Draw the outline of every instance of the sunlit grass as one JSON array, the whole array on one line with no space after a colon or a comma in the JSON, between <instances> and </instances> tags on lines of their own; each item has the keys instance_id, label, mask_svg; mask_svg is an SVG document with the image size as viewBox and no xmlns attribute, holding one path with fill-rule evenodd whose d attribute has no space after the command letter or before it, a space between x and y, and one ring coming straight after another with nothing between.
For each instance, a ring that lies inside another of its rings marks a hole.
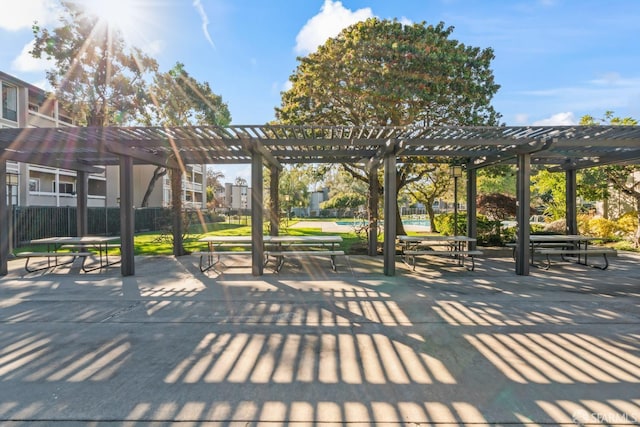
<instances>
[{"instance_id":1,"label":"sunlit grass","mask_svg":"<svg viewBox=\"0 0 640 427\"><path fill-rule=\"evenodd\" d=\"M192 231L183 238L183 245L186 251L190 252L202 250L206 250L206 244L197 240L207 235L230 236L246 236L251 235L251 225L229 224L213 224L210 228L208 223L207 228L208 232L202 232L202 226L195 230L189 230ZM144 233L136 235L134 239L135 251L136 255L171 255L173 252L173 246L171 237L160 233ZM343 240L341 247L348 253L350 249L354 244L363 242L354 232L342 233L328 233L322 232L321 228L301 228L281 227L280 231L280 235L302 236L315 236L329 234L342 236ZM239 246L238 250L243 249Z\"/></svg>"},{"instance_id":2,"label":"sunlit grass","mask_svg":"<svg viewBox=\"0 0 640 427\"><path fill-rule=\"evenodd\" d=\"M206 250L207 244L197 240L207 235L230 236L251 236L251 226L250 221L243 221L239 223L213 223L193 225L184 235L183 246L187 252ZM165 232L145 232L134 235L134 255L173 255L173 240L171 235ZM337 232L325 233L320 227L298 228L291 228L298 221L292 220L286 226L280 225L280 235L302 236L337 235L343 237L342 249L349 254L352 248L366 246L366 242L353 231L345 233ZM47 251L46 245L26 245L16 249L14 253L29 251ZM236 250L247 250L239 246ZM264 232L266 236L268 232L265 228ZM117 240L114 244L119 243Z\"/></svg>"}]
</instances>

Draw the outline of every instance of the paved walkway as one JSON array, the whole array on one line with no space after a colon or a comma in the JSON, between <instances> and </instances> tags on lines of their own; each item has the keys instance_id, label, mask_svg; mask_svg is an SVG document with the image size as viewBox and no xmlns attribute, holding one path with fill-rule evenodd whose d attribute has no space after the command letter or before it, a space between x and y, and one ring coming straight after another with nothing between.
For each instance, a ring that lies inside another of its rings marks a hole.
<instances>
[{"instance_id":1,"label":"paved walkway","mask_svg":"<svg viewBox=\"0 0 640 427\"><path fill-rule=\"evenodd\" d=\"M196 257L136 257L136 276L121 278L118 268L84 274L77 267L25 275L22 261L10 261L10 274L0 279L0 426L73 426L338 425L497 425L626 424L640 421L640 257L623 255L613 259L607 271L560 263L548 271L534 269L529 277L516 276L511 258L482 258L471 273L445 260L421 260L415 273L398 262L396 277L382 276L382 259L353 256L339 260L337 273L332 272L325 258L288 261L280 274L251 277L247 258L230 259L221 274L198 272Z\"/></svg>"}]
</instances>

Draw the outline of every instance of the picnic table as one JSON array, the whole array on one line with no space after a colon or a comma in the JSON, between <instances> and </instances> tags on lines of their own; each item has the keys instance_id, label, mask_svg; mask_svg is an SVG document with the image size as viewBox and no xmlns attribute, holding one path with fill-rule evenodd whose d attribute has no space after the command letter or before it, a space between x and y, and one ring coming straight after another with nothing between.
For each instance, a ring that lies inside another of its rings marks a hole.
<instances>
[{"instance_id":1,"label":"picnic table","mask_svg":"<svg viewBox=\"0 0 640 427\"><path fill-rule=\"evenodd\" d=\"M121 238L117 236L58 236L45 238L35 239L30 241L30 245L46 245L47 251L19 252L15 257L26 258L25 267L26 272L32 272L64 265L70 264L77 258L82 258L82 270L86 272L98 269L102 269L120 262L120 258L109 260L109 248L120 247L120 244L112 244ZM87 258L95 255L90 249L96 250L98 255L97 259L98 261L97 265L87 267L86 262ZM35 268L30 268L29 264L32 259L46 259L46 264ZM71 251L60 251L60 249L68 249ZM61 257L64 261L60 261Z\"/></svg>"},{"instance_id":2,"label":"picnic table","mask_svg":"<svg viewBox=\"0 0 640 427\"><path fill-rule=\"evenodd\" d=\"M551 265L550 255L559 255L565 262L570 257L576 257L575 263L586 265L605 270L609 264L607 255L611 255L617 252L611 248L599 247L590 247L589 245L593 240L597 240L600 238L583 235L530 235L530 249L531 263L535 265L534 258L535 254L545 255L546 259L546 264L542 264L542 269L549 269ZM604 264L589 264L588 259L588 255L603 255Z\"/></svg>"},{"instance_id":3,"label":"picnic table","mask_svg":"<svg viewBox=\"0 0 640 427\"><path fill-rule=\"evenodd\" d=\"M402 235L397 237L401 244L402 250L401 255L404 262L415 270L416 262L416 256L426 255L431 256L445 256L452 257L457 261L459 266L465 266L465 258L471 259L471 268L466 268L472 272L475 267L474 257L483 254L482 251L469 249L469 243L476 242L476 239L465 236L427 235L413 236ZM444 249L434 249L434 247L441 247ZM411 258L412 263L408 262Z\"/></svg>"},{"instance_id":4,"label":"picnic table","mask_svg":"<svg viewBox=\"0 0 640 427\"><path fill-rule=\"evenodd\" d=\"M207 243L207 250L194 252L193 251L192 255L200 256L199 266L201 273L211 269L216 270L216 266L223 263L222 257L233 255L252 255L252 249L253 241L251 236L218 236L213 235L200 238L199 241ZM233 247L238 247L244 250L227 250Z\"/></svg>"},{"instance_id":5,"label":"picnic table","mask_svg":"<svg viewBox=\"0 0 640 427\"><path fill-rule=\"evenodd\" d=\"M275 258L275 271L281 271L287 256L330 256L332 269L336 271L335 257L346 253L338 248L343 240L341 236L323 235L321 236L264 236L264 265L268 264L271 257ZM216 269L217 265L223 263L222 257L233 255L252 255L253 240L251 236L206 236L198 240L207 243L207 250L192 253L200 257L200 270L204 272L210 269ZM228 250L233 248L242 250Z\"/></svg>"},{"instance_id":6,"label":"picnic table","mask_svg":"<svg viewBox=\"0 0 640 427\"><path fill-rule=\"evenodd\" d=\"M276 258L276 267L275 271L279 272L283 266L286 256L329 256L331 261L331 267L333 271L337 270L335 259L336 256L345 255L344 251L340 250L339 247L343 240L341 236L333 235L322 235L320 236L265 236L265 265L268 263L271 256Z\"/></svg>"}]
</instances>

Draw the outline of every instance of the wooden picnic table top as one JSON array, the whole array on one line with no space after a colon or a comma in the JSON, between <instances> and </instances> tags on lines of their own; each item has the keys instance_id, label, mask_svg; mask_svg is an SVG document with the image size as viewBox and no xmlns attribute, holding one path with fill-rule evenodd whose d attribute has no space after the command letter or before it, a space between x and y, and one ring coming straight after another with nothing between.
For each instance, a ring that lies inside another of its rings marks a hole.
<instances>
[{"instance_id":1,"label":"wooden picnic table top","mask_svg":"<svg viewBox=\"0 0 640 427\"><path fill-rule=\"evenodd\" d=\"M50 237L46 238L34 239L29 242L32 244L100 244L115 241L121 238L118 236L58 236L54 237Z\"/></svg>"}]
</instances>

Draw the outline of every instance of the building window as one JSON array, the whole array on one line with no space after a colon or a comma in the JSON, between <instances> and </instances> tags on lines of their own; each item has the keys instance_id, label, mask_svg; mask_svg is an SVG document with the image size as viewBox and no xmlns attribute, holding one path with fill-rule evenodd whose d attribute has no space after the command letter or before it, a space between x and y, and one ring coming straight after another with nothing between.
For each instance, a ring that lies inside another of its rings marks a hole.
<instances>
[{"instance_id":1,"label":"building window","mask_svg":"<svg viewBox=\"0 0 640 427\"><path fill-rule=\"evenodd\" d=\"M17 87L3 84L2 87L2 118L13 121L17 121Z\"/></svg>"},{"instance_id":2,"label":"building window","mask_svg":"<svg viewBox=\"0 0 640 427\"><path fill-rule=\"evenodd\" d=\"M58 186L58 192L61 194L75 194L74 185L73 183L65 182L60 182ZM53 185L53 190L55 193L55 189L56 183L54 180Z\"/></svg>"},{"instance_id":3,"label":"building window","mask_svg":"<svg viewBox=\"0 0 640 427\"><path fill-rule=\"evenodd\" d=\"M40 179L32 178L29 181L29 191L32 192L40 192Z\"/></svg>"}]
</instances>

